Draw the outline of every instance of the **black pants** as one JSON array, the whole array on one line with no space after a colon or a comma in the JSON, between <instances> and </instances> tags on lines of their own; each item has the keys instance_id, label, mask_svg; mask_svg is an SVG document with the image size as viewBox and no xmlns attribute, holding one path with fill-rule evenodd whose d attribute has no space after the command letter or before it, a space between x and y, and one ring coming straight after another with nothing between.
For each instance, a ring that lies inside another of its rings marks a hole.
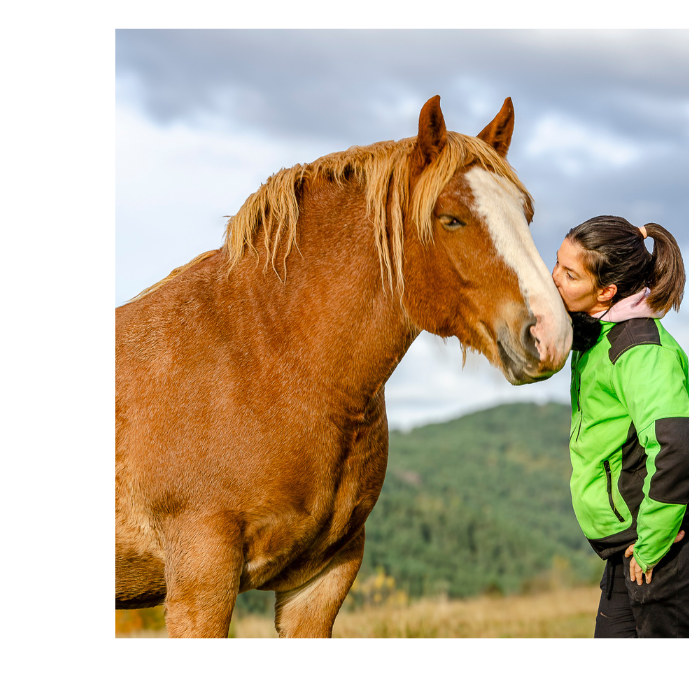
<instances>
[{"instance_id":1,"label":"black pants","mask_svg":"<svg viewBox=\"0 0 689 679\"><path fill-rule=\"evenodd\" d=\"M596 620L595 638L639 637L644 638L689 638L689 533L684 539L672 546L668 553L654 568L650 585L644 580L642 585L630 581L629 570L630 558L624 557L623 551L609 558L601 582L602 593Z\"/></svg>"}]
</instances>

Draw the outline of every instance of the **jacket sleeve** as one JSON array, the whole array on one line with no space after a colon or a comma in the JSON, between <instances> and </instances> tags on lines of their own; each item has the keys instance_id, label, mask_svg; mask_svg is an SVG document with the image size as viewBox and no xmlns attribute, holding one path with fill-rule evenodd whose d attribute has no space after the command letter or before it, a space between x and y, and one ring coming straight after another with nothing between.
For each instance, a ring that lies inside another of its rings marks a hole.
<instances>
[{"instance_id":1,"label":"jacket sleeve","mask_svg":"<svg viewBox=\"0 0 689 679\"><path fill-rule=\"evenodd\" d=\"M637 541L634 548L635 559L644 572L656 565L669 549L681 525L689 499L689 400L686 358L671 349L656 344L634 346L620 356L614 366L612 380L615 391L631 417L640 443L646 451L646 474L643 486L643 497L637 517Z\"/></svg>"}]
</instances>

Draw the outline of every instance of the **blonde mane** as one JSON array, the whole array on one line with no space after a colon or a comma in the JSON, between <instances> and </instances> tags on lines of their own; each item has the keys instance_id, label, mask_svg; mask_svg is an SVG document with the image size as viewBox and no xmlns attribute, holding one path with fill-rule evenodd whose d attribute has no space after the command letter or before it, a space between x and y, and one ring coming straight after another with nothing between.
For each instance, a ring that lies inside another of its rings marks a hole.
<instances>
[{"instance_id":1,"label":"blonde mane","mask_svg":"<svg viewBox=\"0 0 689 679\"><path fill-rule=\"evenodd\" d=\"M297 223L299 215L297 191L308 183L323 178L342 186L345 180L356 180L365 186L367 209L373 220L374 235L384 281L387 276L389 286L393 290L393 280L401 294L404 285L402 273L403 251L403 218L405 209L409 207L411 220L416 223L420 240L424 243L432 242L432 211L440 194L457 169L476 161L486 168L514 183L524 194L528 211L532 210L532 198L508 162L484 142L476 138L448 131L446 145L440 154L422 173L412 196L408 197L410 158L417 137L395 141L379 142L366 147L355 146L345 151L324 156L311 163L281 170L272 176L253 194L247 199L236 215L228 219L223 248L227 258L228 273L242 259L248 249L255 251L255 242L259 227L263 225L263 239L268 261L274 269L278 246L286 239L283 257L283 266L286 273L286 260L293 246L297 246ZM390 206L390 221L386 217L388 202ZM388 245L388 231L392 247Z\"/></svg>"},{"instance_id":2,"label":"blonde mane","mask_svg":"<svg viewBox=\"0 0 689 679\"><path fill-rule=\"evenodd\" d=\"M367 146L355 146L345 151L326 155L311 163L280 170L248 198L237 213L228 219L222 249L227 259L227 273L231 271L250 249L256 253L255 240L262 225L267 261L277 273L275 262L279 246L284 242L283 269L286 275L286 260L293 246L297 247L297 225L299 214L297 191L320 178L342 185L349 180L354 180L365 186L367 209L373 221L374 236L384 283L386 277L391 291L396 285L399 295L403 293L403 218L407 208L423 243L432 242L432 211L441 192L458 168L476 162L514 183L524 194L527 211L532 212L533 200L509 163L487 144L477 138L448 131L446 145L436 159L423 171L412 196L408 195L410 166L409 157L415 145L416 137L393 141L380 142ZM147 295L195 264L213 255L215 250L200 255L187 264L177 268L164 279L138 294L131 302ZM387 221L386 210L389 203L391 220Z\"/></svg>"}]
</instances>

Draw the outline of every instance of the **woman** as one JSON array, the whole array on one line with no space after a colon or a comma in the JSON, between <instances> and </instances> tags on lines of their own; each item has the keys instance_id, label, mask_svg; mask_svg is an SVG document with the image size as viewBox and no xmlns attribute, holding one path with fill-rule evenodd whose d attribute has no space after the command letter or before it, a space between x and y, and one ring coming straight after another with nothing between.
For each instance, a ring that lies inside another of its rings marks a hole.
<instances>
[{"instance_id":1,"label":"woman","mask_svg":"<svg viewBox=\"0 0 689 679\"><path fill-rule=\"evenodd\" d=\"M595 637L689 637L689 540L683 540L689 520L685 509L689 500L689 385L687 356L659 321L670 308L679 309L685 282L683 261L677 243L668 231L654 223L638 229L620 217L603 216L592 219L569 231L559 251L552 277L572 318L574 330L572 365L571 489L575 513L583 531L598 555L607 561L601 585L602 593L596 623ZM646 236L654 239L652 256L643 244Z\"/></svg>"}]
</instances>

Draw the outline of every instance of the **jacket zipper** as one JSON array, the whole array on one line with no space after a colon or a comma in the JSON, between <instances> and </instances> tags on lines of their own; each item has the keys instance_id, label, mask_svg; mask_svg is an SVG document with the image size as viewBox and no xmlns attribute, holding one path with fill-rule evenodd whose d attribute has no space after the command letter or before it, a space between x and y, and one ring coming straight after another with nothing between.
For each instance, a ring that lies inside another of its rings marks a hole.
<instances>
[{"instance_id":1,"label":"jacket zipper","mask_svg":"<svg viewBox=\"0 0 689 679\"><path fill-rule=\"evenodd\" d=\"M605 460L603 464L606 473L607 485L607 491L610 505L614 513L620 522L624 522L624 519L615 507L612 494L612 476L609 461Z\"/></svg>"},{"instance_id":2,"label":"jacket zipper","mask_svg":"<svg viewBox=\"0 0 689 679\"><path fill-rule=\"evenodd\" d=\"M577 397L577 411L580 415L579 420L576 439L574 440L578 441L581 429L583 418L583 412L581 411L580 400L581 378L580 373L578 369L578 361L575 370L576 389Z\"/></svg>"}]
</instances>

